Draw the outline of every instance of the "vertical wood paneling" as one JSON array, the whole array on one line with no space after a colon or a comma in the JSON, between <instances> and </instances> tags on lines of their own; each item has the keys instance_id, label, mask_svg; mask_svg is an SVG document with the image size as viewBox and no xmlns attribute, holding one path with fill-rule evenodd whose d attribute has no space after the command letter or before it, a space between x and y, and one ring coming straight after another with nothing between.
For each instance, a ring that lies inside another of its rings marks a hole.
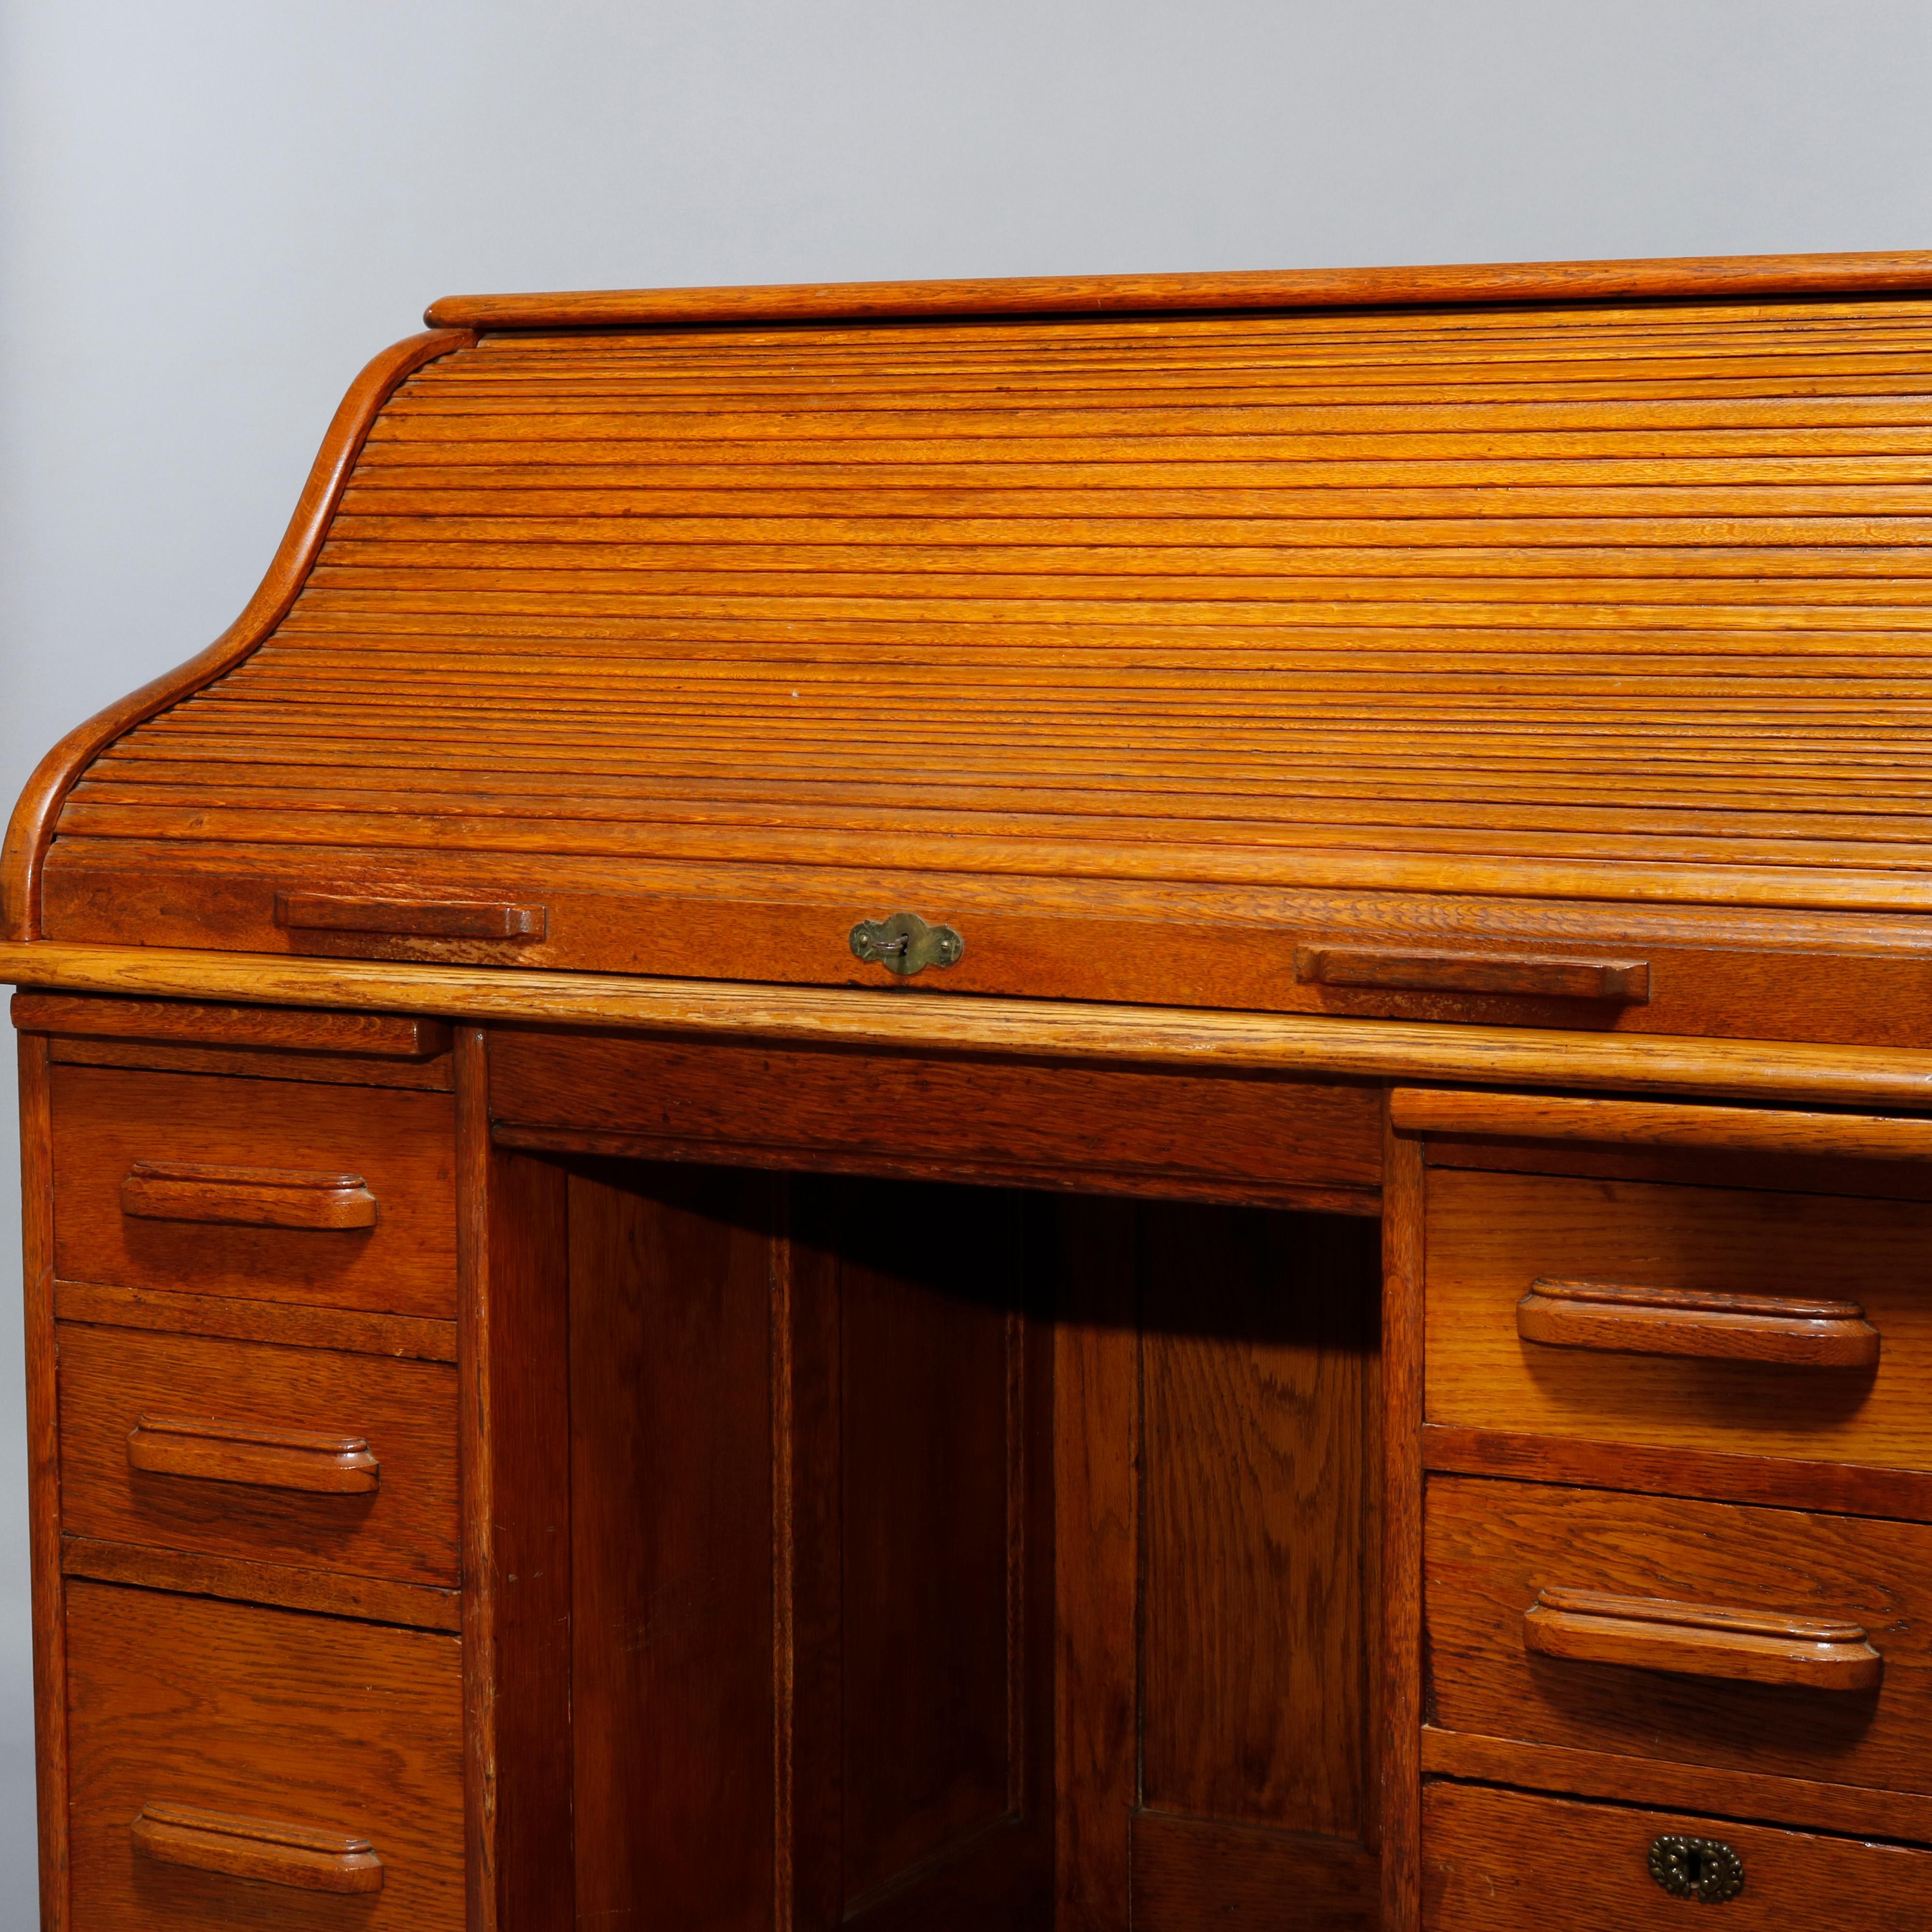
<instances>
[{"instance_id":1,"label":"vertical wood paneling","mask_svg":"<svg viewBox=\"0 0 1932 1932\"><path fill-rule=\"evenodd\" d=\"M1362 1552L1365 1514L1366 1389L1372 1363L1373 1228L1343 1218L1162 1206L1143 1210L1142 1722L1144 1804L1153 1810L1359 1840L1368 1806L1364 1712L1368 1646Z\"/></svg>"},{"instance_id":2,"label":"vertical wood paneling","mask_svg":"<svg viewBox=\"0 0 1932 1932\"><path fill-rule=\"evenodd\" d=\"M66 1642L60 1557L60 1489L54 1290L54 1241L50 1052L46 1036L22 1033L18 1042L24 1274L23 1277L30 1541L41 1921L43 1932L65 1932L69 1922Z\"/></svg>"},{"instance_id":3,"label":"vertical wood paneling","mask_svg":"<svg viewBox=\"0 0 1932 1932\"><path fill-rule=\"evenodd\" d=\"M635 1166L573 1173L569 1189L574 1759L578 1919L609 1931L670 1924L763 1932L773 1914L773 1735L770 1184L763 1176L723 1170Z\"/></svg>"},{"instance_id":4,"label":"vertical wood paneling","mask_svg":"<svg viewBox=\"0 0 1932 1932\"><path fill-rule=\"evenodd\" d=\"M1136 1666L1138 1510L1134 1477L1139 1449L1135 1247L1137 1210L1132 1203L1077 1198L1057 1205L1050 1256L1056 1288L1054 1420L1057 1932L1118 1932L1130 1922L1130 1821L1138 1800L1138 1744Z\"/></svg>"},{"instance_id":5,"label":"vertical wood paneling","mask_svg":"<svg viewBox=\"0 0 1932 1932\"><path fill-rule=\"evenodd\" d=\"M1010 1735L1015 1654L1010 1598L1018 1527L1008 1514L1017 1442L1008 1419L1013 1311L1021 1290L1018 1198L920 1186L828 1184L814 1196L812 1239L840 1251L844 1733L844 1883L848 1907L1006 1816L1018 1739Z\"/></svg>"},{"instance_id":6,"label":"vertical wood paneling","mask_svg":"<svg viewBox=\"0 0 1932 1932\"><path fill-rule=\"evenodd\" d=\"M1426 1180L1421 1141L1390 1130L1384 1161L1381 1400L1382 1438L1382 1618L1379 1656L1380 1820L1382 1873L1382 1932L1419 1932L1422 1914L1420 1732L1424 1713L1422 1592L1424 1204Z\"/></svg>"}]
</instances>

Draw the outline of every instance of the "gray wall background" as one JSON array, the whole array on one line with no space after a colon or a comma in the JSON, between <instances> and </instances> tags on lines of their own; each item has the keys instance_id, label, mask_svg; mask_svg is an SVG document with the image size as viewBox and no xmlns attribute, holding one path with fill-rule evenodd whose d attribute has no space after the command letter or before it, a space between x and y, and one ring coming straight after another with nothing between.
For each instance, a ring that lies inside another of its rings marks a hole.
<instances>
[{"instance_id":1,"label":"gray wall background","mask_svg":"<svg viewBox=\"0 0 1932 1932\"><path fill-rule=\"evenodd\" d=\"M506 290L1932 247L1932 6L1917 0L0 0L0 794L10 802L38 755L72 722L197 650L228 624L267 564L334 404L358 367L441 293ZM0 1929L34 1922L14 1114L7 1109L0 1232Z\"/></svg>"}]
</instances>

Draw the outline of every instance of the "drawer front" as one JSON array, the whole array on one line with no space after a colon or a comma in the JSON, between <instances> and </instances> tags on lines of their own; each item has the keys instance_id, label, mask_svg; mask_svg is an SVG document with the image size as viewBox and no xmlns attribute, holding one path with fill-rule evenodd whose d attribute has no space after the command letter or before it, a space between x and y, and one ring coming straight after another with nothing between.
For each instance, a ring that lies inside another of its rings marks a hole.
<instances>
[{"instance_id":1,"label":"drawer front","mask_svg":"<svg viewBox=\"0 0 1932 1932\"><path fill-rule=\"evenodd\" d=\"M69 1586L68 1617L73 1932L196 1932L258 1928L290 1932L458 1932L464 1913L459 1643L452 1637L76 1581Z\"/></svg>"},{"instance_id":2,"label":"drawer front","mask_svg":"<svg viewBox=\"0 0 1932 1932\"><path fill-rule=\"evenodd\" d=\"M67 1534L446 1586L457 1582L458 1527L456 1370L448 1364L67 1323L58 1328L62 1528Z\"/></svg>"},{"instance_id":3,"label":"drawer front","mask_svg":"<svg viewBox=\"0 0 1932 1932\"><path fill-rule=\"evenodd\" d=\"M56 1270L62 1280L450 1318L456 1312L453 1101L449 1095L67 1065L52 1068Z\"/></svg>"},{"instance_id":4,"label":"drawer front","mask_svg":"<svg viewBox=\"0 0 1932 1932\"><path fill-rule=\"evenodd\" d=\"M1432 1478L1427 1494L1425 1585L1435 1724L1453 1731L1733 1771L1932 1794L1932 1740L1924 1718L1932 1694L1932 1526L1469 1478Z\"/></svg>"},{"instance_id":5,"label":"drawer front","mask_svg":"<svg viewBox=\"0 0 1932 1932\"><path fill-rule=\"evenodd\" d=\"M1436 1168L1427 1180L1426 1414L1430 1424L1634 1444L1925 1471L1932 1468L1932 1407L1923 1398L1932 1370L1932 1204ZM1646 1306L1644 1289L1747 1297L1766 1315L1710 1322L1696 1310ZM1620 1292L1606 1302L1545 1305L1527 1318L1520 1305L1538 1281L1606 1286ZM1858 1316L1796 1320L1773 1305L1856 1304ZM1745 1359L1652 1349L1739 1351Z\"/></svg>"},{"instance_id":6,"label":"drawer front","mask_svg":"<svg viewBox=\"0 0 1932 1932\"><path fill-rule=\"evenodd\" d=\"M1702 1932L1708 1924L1723 1932L1896 1932L1932 1922L1932 1852L1678 1814L1579 1803L1479 1786L1438 1784L1424 1793L1424 1932ZM1720 1892L1730 1854L1742 1883L1731 1897L1712 1900L1673 1893L1651 1874L1654 1850L1661 1868L1678 1885L1694 1880Z\"/></svg>"}]
</instances>

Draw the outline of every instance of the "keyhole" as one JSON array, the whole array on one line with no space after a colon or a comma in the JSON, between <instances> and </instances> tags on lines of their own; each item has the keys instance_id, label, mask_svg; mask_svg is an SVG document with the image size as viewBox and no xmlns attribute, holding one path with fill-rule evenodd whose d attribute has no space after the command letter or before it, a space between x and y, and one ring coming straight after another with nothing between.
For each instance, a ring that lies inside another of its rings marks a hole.
<instances>
[{"instance_id":1,"label":"keyhole","mask_svg":"<svg viewBox=\"0 0 1932 1932\"><path fill-rule=\"evenodd\" d=\"M1692 1848L1685 1855L1686 1875L1693 1889L1701 1888L1704 1879L1702 1852Z\"/></svg>"}]
</instances>

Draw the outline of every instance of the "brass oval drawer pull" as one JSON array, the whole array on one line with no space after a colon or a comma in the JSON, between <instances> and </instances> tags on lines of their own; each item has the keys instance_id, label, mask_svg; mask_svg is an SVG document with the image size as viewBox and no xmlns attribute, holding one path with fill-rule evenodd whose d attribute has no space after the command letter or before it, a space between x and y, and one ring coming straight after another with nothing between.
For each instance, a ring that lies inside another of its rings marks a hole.
<instances>
[{"instance_id":1,"label":"brass oval drawer pull","mask_svg":"<svg viewBox=\"0 0 1932 1932\"><path fill-rule=\"evenodd\" d=\"M963 956L965 943L958 932L945 925L930 926L916 914L902 911L882 920L862 920L851 928L848 941L853 954L865 963L880 964L900 976L915 974L929 967L947 968L956 964Z\"/></svg>"},{"instance_id":2,"label":"brass oval drawer pull","mask_svg":"<svg viewBox=\"0 0 1932 1932\"><path fill-rule=\"evenodd\" d=\"M135 1851L160 1862L314 1891L339 1894L368 1894L381 1890L385 1876L382 1862L366 1838L289 1823L229 1815L161 1802L148 1802L131 1826Z\"/></svg>"},{"instance_id":3,"label":"brass oval drawer pull","mask_svg":"<svg viewBox=\"0 0 1932 1932\"><path fill-rule=\"evenodd\" d=\"M164 1162L138 1162L130 1168L122 1185L122 1211L130 1216L241 1226L342 1230L372 1228L377 1220L377 1202L361 1174Z\"/></svg>"},{"instance_id":4,"label":"brass oval drawer pull","mask_svg":"<svg viewBox=\"0 0 1932 1932\"><path fill-rule=\"evenodd\" d=\"M1720 1840L1672 1834L1660 1836L1651 1846L1648 1859L1649 1873L1657 1883L1672 1895L1706 1903L1722 1903L1737 1895L1744 1885L1744 1861L1732 1847Z\"/></svg>"},{"instance_id":5,"label":"brass oval drawer pull","mask_svg":"<svg viewBox=\"0 0 1932 1932\"><path fill-rule=\"evenodd\" d=\"M1864 1627L1852 1622L1553 1587L1544 1588L1523 1618L1525 1646L1534 1653L1567 1660L1606 1664L1742 1682L1849 1691L1870 1690L1882 1680L1883 1658L1869 1642Z\"/></svg>"},{"instance_id":6,"label":"brass oval drawer pull","mask_svg":"<svg viewBox=\"0 0 1932 1932\"><path fill-rule=\"evenodd\" d=\"M1649 970L1647 962L1592 959L1564 956L1449 951L1394 947L1304 945L1295 949L1296 978L1300 983L1348 988L1496 994L1643 1004L1650 999Z\"/></svg>"},{"instance_id":7,"label":"brass oval drawer pull","mask_svg":"<svg viewBox=\"0 0 1932 1932\"><path fill-rule=\"evenodd\" d=\"M1862 1304L1848 1299L1780 1297L1618 1283L1538 1279L1516 1304L1516 1330L1522 1340L1541 1345L1612 1352L1689 1357L1818 1368L1867 1368L1878 1363L1881 1334L1865 1320Z\"/></svg>"},{"instance_id":8,"label":"brass oval drawer pull","mask_svg":"<svg viewBox=\"0 0 1932 1932\"><path fill-rule=\"evenodd\" d=\"M380 1486L380 1464L364 1438L232 1424L208 1419L142 1416L128 1437L127 1456L130 1470L320 1494L371 1494Z\"/></svg>"}]
</instances>

